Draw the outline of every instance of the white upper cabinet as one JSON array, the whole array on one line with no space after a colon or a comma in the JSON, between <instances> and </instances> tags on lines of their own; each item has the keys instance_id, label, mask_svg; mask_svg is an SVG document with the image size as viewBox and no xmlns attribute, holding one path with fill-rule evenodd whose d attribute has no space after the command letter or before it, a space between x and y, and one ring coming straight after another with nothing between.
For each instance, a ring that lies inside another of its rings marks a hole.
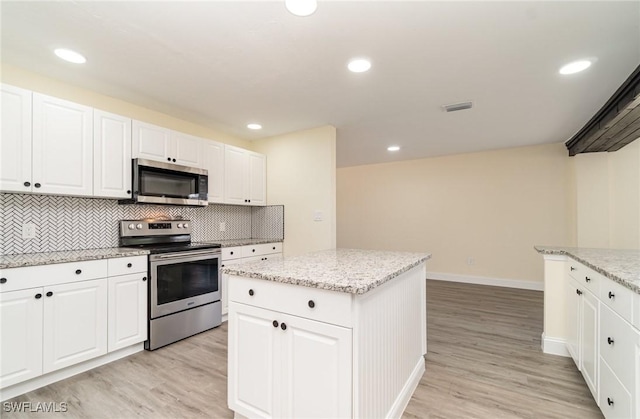
<instances>
[{"instance_id":1,"label":"white upper cabinet","mask_svg":"<svg viewBox=\"0 0 640 419\"><path fill-rule=\"evenodd\" d=\"M204 140L203 143L204 168L208 171L208 200L212 203L224 203L224 179L225 173L224 150L224 145L217 142Z\"/></svg>"},{"instance_id":2,"label":"white upper cabinet","mask_svg":"<svg viewBox=\"0 0 640 419\"><path fill-rule=\"evenodd\" d=\"M202 149L203 145L203 139L193 136L175 131L171 131L170 140L171 138L170 146L172 157L172 162L177 164L191 167L202 168L204 167L204 161Z\"/></svg>"},{"instance_id":3,"label":"white upper cabinet","mask_svg":"<svg viewBox=\"0 0 640 419\"><path fill-rule=\"evenodd\" d=\"M131 123L133 128L132 135L132 158L138 158L151 159L151 160L171 162L170 151L170 138L171 130L135 120Z\"/></svg>"},{"instance_id":4,"label":"white upper cabinet","mask_svg":"<svg viewBox=\"0 0 640 419\"><path fill-rule=\"evenodd\" d=\"M1 128L0 151L0 190L10 192L32 192L32 160L31 156L32 136L31 126L32 112L32 92L27 90L3 84L1 88Z\"/></svg>"},{"instance_id":5,"label":"white upper cabinet","mask_svg":"<svg viewBox=\"0 0 640 419\"><path fill-rule=\"evenodd\" d=\"M192 136L154 125L133 120L132 153L132 158L141 158L181 165L192 167L202 168L204 164L202 149L202 139L198 137Z\"/></svg>"},{"instance_id":6,"label":"white upper cabinet","mask_svg":"<svg viewBox=\"0 0 640 419\"><path fill-rule=\"evenodd\" d=\"M225 146L225 203L241 205L266 205L266 156L251 151L236 147L230 146Z\"/></svg>"},{"instance_id":7,"label":"white upper cabinet","mask_svg":"<svg viewBox=\"0 0 640 419\"><path fill-rule=\"evenodd\" d=\"M94 114L94 156L93 193L95 197L112 198L127 198L131 197L132 168L131 163L131 137L132 123L131 119L95 109Z\"/></svg>"},{"instance_id":8,"label":"white upper cabinet","mask_svg":"<svg viewBox=\"0 0 640 419\"><path fill-rule=\"evenodd\" d=\"M93 173L93 108L37 93L33 93L33 100L32 182L34 187L33 192L59 195L92 196L93 183L92 179Z\"/></svg>"}]
</instances>

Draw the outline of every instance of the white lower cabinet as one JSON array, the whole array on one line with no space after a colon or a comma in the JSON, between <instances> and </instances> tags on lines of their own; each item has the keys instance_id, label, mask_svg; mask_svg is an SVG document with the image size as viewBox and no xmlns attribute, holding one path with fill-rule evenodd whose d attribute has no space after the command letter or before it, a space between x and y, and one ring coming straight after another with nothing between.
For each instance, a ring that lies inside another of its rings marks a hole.
<instances>
[{"instance_id":1,"label":"white lower cabinet","mask_svg":"<svg viewBox=\"0 0 640 419\"><path fill-rule=\"evenodd\" d=\"M43 292L42 288L24 290L0 293L0 319L1 323L0 332L0 389L38 376L42 374Z\"/></svg>"},{"instance_id":2,"label":"white lower cabinet","mask_svg":"<svg viewBox=\"0 0 640 419\"><path fill-rule=\"evenodd\" d=\"M2 270L0 285L0 388L6 389L14 395L18 394L13 386L31 380L37 383L41 376L97 358L119 349L131 347L146 340L147 291L146 256L135 256L100 260L76 262L7 269ZM112 360L126 355L120 352Z\"/></svg>"},{"instance_id":3,"label":"white lower cabinet","mask_svg":"<svg viewBox=\"0 0 640 419\"><path fill-rule=\"evenodd\" d=\"M278 417L313 418L338 418L351 416L351 366L352 342L351 329L238 303L230 302L233 307L229 328L229 365L232 370L229 375L229 406L235 411L249 417L263 418Z\"/></svg>"},{"instance_id":4,"label":"white lower cabinet","mask_svg":"<svg viewBox=\"0 0 640 419\"><path fill-rule=\"evenodd\" d=\"M44 287L43 349L43 373L48 373L107 353L107 278L101 279Z\"/></svg>"},{"instance_id":5,"label":"white lower cabinet","mask_svg":"<svg viewBox=\"0 0 640 419\"><path fill-rule=\"evenodd\" d=\"M108 290L108 351L111 352L146 340L147 336L147 272L109 277Z\"/></svg>"}]
</instances>

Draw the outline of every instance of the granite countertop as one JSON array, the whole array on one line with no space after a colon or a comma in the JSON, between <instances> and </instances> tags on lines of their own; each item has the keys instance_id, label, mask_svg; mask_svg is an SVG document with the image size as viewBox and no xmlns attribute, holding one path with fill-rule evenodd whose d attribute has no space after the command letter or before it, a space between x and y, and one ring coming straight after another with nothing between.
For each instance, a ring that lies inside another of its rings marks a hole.
<instances>
[{"instance_id":1,"label":"granite countertop","mask_svg":"<svg viewBox=\"0 0 640 419\"><path fill-rule=\"evenodd\" d=\"M566 255L585 265L608 278L640 294L640 250L606 249L542 246L534 246L535 250L541 254L556 255Z\"/></svg>"},{"instance_id":2,"label":"granite countertop","mask_svg":"<svg viewBox=\"0 0 640 419\"><path fill-rule=\"evenodd\" d=\"M222 272L227 274L336 291L357 294L363 294L411 269L430 258L431 254L402 252L349 249L335 249L315 252L293 257L234 265L223 268Z\"/></svg>"},{"instance_id":3,"label":"granite countertop","mask_svg":"<svg viewBox=\"0 0 640 419\"><path fill-rule=\"evenodd\" d=\"M103 259L143 255L150 254L147 250L127 248L104 248L98 249L50 252L9 255L0 255L0 269L3 269L62 263Z\"/></svg>"},{"instance_id":4,"label":"granite countertop","mask_svg":"<svg viewBox=\"0 0 640 419\"><path fill-rule=\"evenodd\" d=\"M266 239L248 238L243 239L239 239L217 240L208 240L201 243L213 243L220 244L222 248L230 247L261 244L268 243L284 242L282 239Z\"/></svg>"}]
</instances>

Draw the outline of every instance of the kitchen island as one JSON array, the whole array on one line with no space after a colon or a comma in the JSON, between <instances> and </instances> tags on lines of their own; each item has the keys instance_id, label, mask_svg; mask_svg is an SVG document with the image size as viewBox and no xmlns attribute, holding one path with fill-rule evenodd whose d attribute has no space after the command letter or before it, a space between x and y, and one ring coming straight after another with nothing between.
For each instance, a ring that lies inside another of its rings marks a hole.
<instances>
[{"instance_id":1,"label":"kitchen island","mask_svg":"<svg viewBox=\"0 0 640 419\"><path fill-rule=\"evenodd\" d=\"M426 352L426 262L428 254L347 249L334 249L299 256L225 267L222 272L229 275L229 317L228 404L237 417L325 417L400 417L424 372L424 356Z\"/></svg>"}]
</instances>

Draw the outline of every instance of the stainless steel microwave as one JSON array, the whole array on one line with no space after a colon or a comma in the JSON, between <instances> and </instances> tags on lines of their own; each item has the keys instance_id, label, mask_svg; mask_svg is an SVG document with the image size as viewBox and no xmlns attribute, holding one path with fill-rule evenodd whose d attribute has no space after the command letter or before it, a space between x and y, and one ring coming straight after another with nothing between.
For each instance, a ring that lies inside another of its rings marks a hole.
<instances>
[{"instance_id":1,"label":"stainless steel microwave","mask_svg":"<svg viewBox=\"0 0 640 419\"><path fill-rule=\"evenodd\" d=\"M132 188L132 199L127 202L172 205L208 206L208 170L144 159L133 159L132 168L133 181Z\"/></svg>"}]
</instances>

